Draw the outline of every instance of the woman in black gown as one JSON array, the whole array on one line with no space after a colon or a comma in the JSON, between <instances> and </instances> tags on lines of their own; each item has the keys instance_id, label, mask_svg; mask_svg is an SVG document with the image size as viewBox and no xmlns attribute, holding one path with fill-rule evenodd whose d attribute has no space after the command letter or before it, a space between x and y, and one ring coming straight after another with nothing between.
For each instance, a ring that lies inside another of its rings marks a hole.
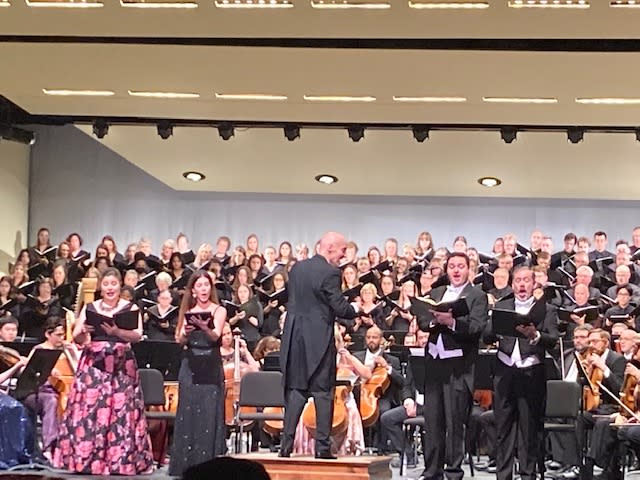
<instances>
[{"instance_id":1,"label":"woman in black gown","mask_svg":"<svg viewBox=\"0 0 640 480\"><path fill-rule=\"evenodd\" d=\"M190 278L181 304L178 323L176 330L176 340L187 347L179 373L179 397L169 471L171 476L179 476L189 467L207 461L226 452L224 410L224 379L220 354L221 336L226 317L226 310L217 303L216 292L213 281L208 272L198 270ZM185 314L200 314L187 323Z\"/></svg>"}]
</instances>

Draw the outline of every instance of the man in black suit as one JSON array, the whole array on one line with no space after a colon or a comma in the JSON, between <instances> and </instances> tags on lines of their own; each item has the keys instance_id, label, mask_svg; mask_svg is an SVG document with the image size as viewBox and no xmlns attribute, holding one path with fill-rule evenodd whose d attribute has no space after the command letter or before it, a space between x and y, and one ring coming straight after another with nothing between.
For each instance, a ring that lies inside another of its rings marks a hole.
<instances>
[{"instance_id":1,"label":"man in black suit","mask_svg":"<svg viewBox=\"0 0 640 480\"><path fill-rule=\"evenodd\" d=\"M367 329L365 339L367 350L355 352L354 356L366 366L373 370L377 367L381 367L387 370L390 380L390 386L378 400L379 412L380 416L389 410L399 405L399 398L404 385L405 380L401 371L400 362L398 358L385 352L382 347L383 333L379 327L374 325ZM381 454L388 452L387 443L388 438L385 430L380 427L380 417L373 427L377 434L377 445L378 453Z\"/></svg>"},{"instance_id":2,"label":"man in black suit","mask_svg":"<svg viewBox=\"0 0 640 480\"><path fill-rule=\"evenodd\" d=\"M336 316L349 319L356 317L356 311L341 294L340 283L340 270L336 267L345 254L346 241L343 235L329 231L319 241L317 255L309 259L296 263L290 272L288 313L285 323L281 349L281 366L284 380L285 416L280 456L287 457L291 454L296 427L300 416L309 396L314 398L317 417L315 448L317 458L335 459L330 450L330 432L332 422L336 372L336 349L334 339L334 324Z\"/></svg>"},{"instance_id":3,"label":"man in black suit","mask_svg":"<svg viewBox=\"0 0 640 480\"><path fill-rule=\"evenodd\" d=\"M498 341L498 350L494 378L494 409L498 434L497 443L496 473L498 480L511 480L513 476L513 463L516 446L519 460L520 475L523 480L534 480L537 463L541 455L539 436L542 431L546 385L544 362L545 352L553 349L558 341L557 322L557 314L554 308L546 305L542 298L538 303L533 295L534 281L534 274L529 267L519 267L513 273L512 287L515 297L497 303L494 308L515 311L520 314L528 315L532 323L516 326L519 336L498 336L493 333L492 318L484 336L484 341L489 344Z\"/></svg>"},{"instance_id":4,"label":"man in black suit","mask_svg":"<svg viewBox=\"0 0 640 480\"><path fill-rule=\"evenodd\" d=\"M610 419L601 417L618 411L619 405L601 387L601 404L596 408L584 413L582 420L582 427L592 431L585 461L585 471L584 478L588 480L592 478L594 464L602 467L607 478L619 478L619 457L613 454L612 450L615 445L616 434L609 429ZM589 346L592 352L587 359L588 364L591 368L595 367L602 371L602 385L614 395L618 395L622 388L626 363L625 357L610 349L610 335L607 331L600 329L593 329L589 335Z\"/></svg>"},{"instance_id":5,"label":"man in black suit","mask_svg":"<svg viewBox=\"0 0 640 480\"><path fill-rule=\"evenodd\" d=\"M464 297L469 314L454 317L451 311L445 312L428 311L418 315L419 329L431 332L425 352L425 406L425 431L428 441L425 447L425 469L421 478L438 480L445 476L449 479L455 480L463 478L462 462L464 455L464 429L471 408L474 385L474 365L478 352L479 338L487 323L488 313L487 295L469 282L469 260L466 254L457 252L450 255L446 263L446 272L450 285L433 288L429 296L435 301L451 302Z\"/></svg>"}]
</instances>

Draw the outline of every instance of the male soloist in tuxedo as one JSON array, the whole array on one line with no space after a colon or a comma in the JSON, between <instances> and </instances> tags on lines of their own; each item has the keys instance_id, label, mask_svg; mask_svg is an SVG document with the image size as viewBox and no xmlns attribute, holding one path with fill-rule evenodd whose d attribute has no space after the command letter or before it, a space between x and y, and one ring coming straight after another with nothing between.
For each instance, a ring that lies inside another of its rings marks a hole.
<instances>
[{"instance_id":1,"label":"male soloist in tuxedo","mask_svg":"<svg viewBox=\"0 0 640 480\"><path fill-rule=\"evenodd\" d=\"M291 454L296 427L300 416L309 396L314 398L317 416L317 426L315 442L316 458L335 458L330 451L330 434L333 412L336 371L336 351L334 339L334 323L336 316L349 319L356 317L356 311L341 294L340 283L340 270L336 267L345 254L346 240L341 234L330 232L321 237L318 247L318 253L310 259L296 263L290 272L288 313L285 323L281 349L281 363L284 380L285 410L284 429L282 438L280 456L287 457Z\"/></svg>"},{"instance_id":2,"label":"male soloist in tuxedo","mask_svg":"<svg viewBox=\"0 0 640 480\"><path fill-rule=\"evenodd\" d=\"M469 260L465 253L454 253L447 259L446 270L450 285L438 287L431 291L430 296L433 300L448 302L463 297L469 310L469 314L456 317L450 312L429 311L418 316L420 330L431 332L425 351L425 396L424 400L425 432L428 441L425 447L425 469L421 478L438 480L445 476L449 479L459 479L463 477L462 463L464 454L464 429L470 410L474 385L474 365L477 355L479 340L487 322L488 314L487 296L481 289L473 287L469 281Z\"/></svg>"},{"instance_id":3,"label":"male soloist in tuxedo","mask_svg":"<svg viewBox=\"0 0 640 480\"><path fill-rule=\"evenodd\" d=\"M544 364L545 350L553 349L558 339L556 310L545 304L543 298L537 303L533 295L534 273L527 267L519 267L513 273L512 287L515 297L497 303L494 308L515 311L520 314L530 315L531 324L516 326L519 336L496 336L493 332L492 319L484 336L485 343L499 342L494 378L494 409L498 434L497 443L496 473L498 480L511 480L513 475L513 459L517 447L521 479L526 480L534 480L537 462L541 454L539 436L542 430L542 423L546 393L546 382Z\"/></svg>"}]
</instances>

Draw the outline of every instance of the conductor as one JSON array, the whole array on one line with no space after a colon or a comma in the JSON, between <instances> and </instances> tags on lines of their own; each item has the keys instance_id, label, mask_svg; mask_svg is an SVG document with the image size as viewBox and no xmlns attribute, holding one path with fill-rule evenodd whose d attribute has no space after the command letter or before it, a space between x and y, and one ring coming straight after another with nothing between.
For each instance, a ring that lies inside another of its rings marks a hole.
<instances>
[{"instance_id":1,"label":"conductor","mask_svg":"<svg viewBox=\"0 0 640 480\"><path fill-rule=\"evenodd\" d=\"M330 438L336 377L336 359L337 353L334 340L334 323L336 316L351 319L358 314L342 295L340 287L340 271L337 267L346 250L346 241L343 235L335 232L327 232L319 240L317 256L294 264L289 277L289 301L281 348L281 361L284 385L285 410L284 427L279 457L289 457L292 451L295 432L300 416L309 396L313 397L317 416L316 422L315 453L316 458L335 459L331 451Z\"/></svg>"}]
</instances>

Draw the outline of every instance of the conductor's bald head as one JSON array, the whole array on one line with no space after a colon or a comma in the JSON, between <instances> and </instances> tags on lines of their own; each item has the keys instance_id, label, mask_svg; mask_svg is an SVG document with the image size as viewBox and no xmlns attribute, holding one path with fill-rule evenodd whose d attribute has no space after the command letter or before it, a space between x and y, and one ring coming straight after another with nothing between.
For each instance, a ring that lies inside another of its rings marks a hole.
<instances>
[{"instance_id":1,"label":"conductor's bald head","mask_svg":"<svg viewBox=\"0 0 640 480\"><path fill-rule=\"evenodd\" d=\"M337 232L327 232L320 239L318 247L318 254L323 256L330 263L334 265L338 265L345 254L346 248L346 241L345 236Z\"/></svg>"}]
</instances>

